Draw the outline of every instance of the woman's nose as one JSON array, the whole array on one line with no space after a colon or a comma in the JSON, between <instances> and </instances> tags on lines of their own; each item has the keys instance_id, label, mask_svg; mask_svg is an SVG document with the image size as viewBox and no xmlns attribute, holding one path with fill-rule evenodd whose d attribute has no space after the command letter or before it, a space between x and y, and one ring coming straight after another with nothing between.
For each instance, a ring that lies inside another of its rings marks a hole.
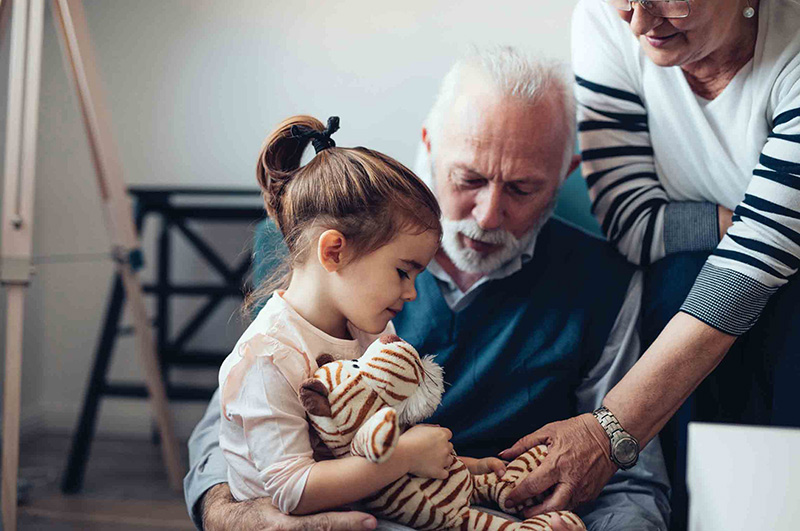
<instances>
[{"instance_id":1,"label":"woman's nose","mask_svg":"<svg viewBox=\"0 0 800 531\"><path fill-rule=\"evenodd\" d=\"M629 23L633 32L637 37L645 34L662 24L664 20L662 17L655 16L646 11L640 3L633 3Z\"/></svg>"}]
</instances>

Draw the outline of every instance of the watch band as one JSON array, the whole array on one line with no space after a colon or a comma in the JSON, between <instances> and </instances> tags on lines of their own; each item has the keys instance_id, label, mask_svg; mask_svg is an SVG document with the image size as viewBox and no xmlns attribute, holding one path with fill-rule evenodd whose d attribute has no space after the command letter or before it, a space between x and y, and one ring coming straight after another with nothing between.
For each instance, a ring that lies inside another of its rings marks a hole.
<instances>
[{"instance_id":1,"label":"watch band","mask_svg":"<svg viewBox=\"0 0 800 531\"><path fill-rule=\"evenodd\" d=\"M637 439L627 432L621 425L613 413L604 406L601 406L593 412L594 417L597 419L609 438L611 460L621 469L626 470L634 466L638 460L639 446ZM625 461L621 459L619 453L624 453L626 457Z\"/></svg>"}]
</instances>

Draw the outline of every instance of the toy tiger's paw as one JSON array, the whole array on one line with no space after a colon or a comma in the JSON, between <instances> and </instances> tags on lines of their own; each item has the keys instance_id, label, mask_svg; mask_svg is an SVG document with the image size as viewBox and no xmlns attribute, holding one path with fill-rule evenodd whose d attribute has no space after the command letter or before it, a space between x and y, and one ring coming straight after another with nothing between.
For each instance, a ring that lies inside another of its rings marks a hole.
<instances>
[{"instance_id":1,"label":"toy tiger's paw","mask_svg":"<svg viewBox=\"0 0 800 531\"><path fill-rule=\"evenodd\" d=\"M523 504L512 509L505 508L505 502L508 495L515 488L536 468L541 465L542 461L547 454L547 447L544 445L538 445L519 456L506 466L506 472L501 479L497 480L500 484L497 490L497 497L496 501L498 505L508 512L520 515L525 508L535 505L541 502L542 497L540 496L526 500Z\"/></svg>"},{"instance_id":2,"label":"toy tiger's paw","mask_svg":"<svg viewBox=\"0 0 800 531\"><path fill-rule=\"evenodd\" d=\"M374 463L382 463L389 459L397 445L400 433L396 409L389 407L385 407L373 415L368 421L363 424L356 434L351 444L351 454L363 457Z\"/></svg>"},{"instance_id":3,"label":"toy tiger's paw","mask_svg":"<svg viewBox=\"0 0 800 531\"><path fill-rule=\"evenodd\" d=\"M531 526L533 529L552 530L552 524L553 516L557 514L560 516L563 523L568 529L577 531L586 529L585 525L577 515L569 511L555 511L546 513L524 520L521 524ZM529 527L523 527L524 530ZM563 527L559 527L561 530Z\"/></svg>"}]
</instances>

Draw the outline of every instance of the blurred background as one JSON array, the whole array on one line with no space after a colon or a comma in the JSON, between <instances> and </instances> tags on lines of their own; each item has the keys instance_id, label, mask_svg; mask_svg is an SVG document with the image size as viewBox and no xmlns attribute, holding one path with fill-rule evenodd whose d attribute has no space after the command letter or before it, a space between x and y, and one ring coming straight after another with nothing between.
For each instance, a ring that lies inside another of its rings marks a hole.
<instances>
[{"instance_id":1,"label":"blurred background","mask_svg":"<svg viewBox=\"0 0 800 531\"><path fill-rule=\"evenodd\" d=\"M254 165L261 142L273 125L290 114L307 113L322 119L338 114L342 126L335 139L342 146L363 145L383 151L412 166L422 125L443 74L457 57L469 52L471 46L508 45L568 62L570 16L576 0L554 2L509 0L408 0L402 3L361 0L228 0L83 0L126 181L130 186L209 187L255 190ZM22 441L52 440L59 451L47 461L47 479L61 476L70 437L76 426L111 286L113 268L88 146L71 81L67 76L48 4L45 26L36 176L34 251L37 272L29 289L25 320L22 409ZM97 438L149 443L154 426L146 400L103 398L97 425ZM255 223L198 223L193 226L231 266L248 253ZM220 305L192 341L194 345L230 350L244 327L235 299ZM171 274L176 281L205 282L215 278L201 258L176 236ZM592 229L583 182L576 175L567 182L558 212ZM118 340L108 375L114 379L142 381L132 337ZM170 404L182 444L204 411L205 403L174 401ZM171 369L171 380L216 386L216 371L208 368ZM157 225L145 225L142 235L147 263L142 278L153 280ZM171 325L178 328L203 302L187 298L170 304ZM0 50L0 100L6 102L9 44L7 25ZM115 475L94 467L91 453L85 489L98 489L97 478ZM5 108L0 131L5 135ZM23 441L22 460L26 464L26 446Z\"/></svg>"}]
</instances>

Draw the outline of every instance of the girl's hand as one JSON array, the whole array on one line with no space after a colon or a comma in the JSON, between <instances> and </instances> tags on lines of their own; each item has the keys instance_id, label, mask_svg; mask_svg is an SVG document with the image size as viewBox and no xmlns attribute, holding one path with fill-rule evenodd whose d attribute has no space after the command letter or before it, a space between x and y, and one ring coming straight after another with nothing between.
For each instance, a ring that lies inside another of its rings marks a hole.
<instances>
[{"instance_id":1,"label":"girl's hand","mask_svg":"<svg viewBox=\"0 0 800 531\"><path fill-rule=\"evenodd\" d=\"M505 474L507 462L501 460L495 457L491 457L480 459L465 457L459 457L467 467L471 474L484 474L492 472L496 473L498 477L502 477Z\"/></svg>"},{"instance_id":2,"label":"girl's hand","mask_svg":"<svg viewBox=\"0 0 800 531\"><path fill-rule=\"evenodd\" d=\"M408 473L419 477L441 479L446 479L448 475L447 468L454 462L453 446L450 442L453 433L448 429L432 425L418 425L411 428L402 435L399 440L397 451L407 464Z\"/></svg>"}]
</instances>

